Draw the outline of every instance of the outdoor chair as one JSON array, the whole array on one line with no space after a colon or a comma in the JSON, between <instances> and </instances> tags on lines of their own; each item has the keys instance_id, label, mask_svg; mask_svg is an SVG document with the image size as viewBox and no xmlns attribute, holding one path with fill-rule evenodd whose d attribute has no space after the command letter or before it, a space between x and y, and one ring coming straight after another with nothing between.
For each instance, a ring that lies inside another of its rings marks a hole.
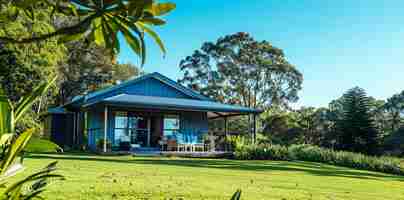
<instances>
[{"instance_id":1,"label":"outdoor chair","mask_svg":"<svg viewBox=\"0 0 404 200\"><path fill-rule=\"evenodd\" d=\"M167 142L167 151L178 151L178 147L177 140L173 139L168 139Z\"/></svg>"}]
</instances>

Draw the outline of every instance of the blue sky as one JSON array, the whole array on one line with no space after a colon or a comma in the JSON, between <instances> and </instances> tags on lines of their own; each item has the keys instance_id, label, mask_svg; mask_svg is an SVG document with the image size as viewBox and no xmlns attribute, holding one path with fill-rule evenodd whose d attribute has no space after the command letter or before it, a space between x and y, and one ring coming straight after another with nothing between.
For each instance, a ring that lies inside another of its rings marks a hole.
<instances>
[{"instance_id":1,"label":"blue sky","mask_svg":"<svg viewBox=\"0 0 404 200\"><path fill-rule=\"evenodd\" d=\"M294 64L304 75L303 90L299 93L300 99L295 106L326 106L331 100L340 97L344 91L355 86L359 86L365 89L368 94L377 98L384 99L404 89L404 1L398 0L342 0L338 1L328 0L313 0L309 1L299 0L201 0L171 0L177 4L177 9L165 17L168 23L164 26L156 29L163 40L168 50L168 54L163 58L158 48L151 40L147 40L148 48L148 58L143 70L150 72L156 71L176 80L181 74L178 65L181 59L200 47L204 41L215 41L219 37L237 32L249 32L255 39L270 41L273 45L283 49L289 61ZM118 61L122 63L130 62L135 64L139 63L138 59L124 43Z\"/></svg>"}]
</instances>

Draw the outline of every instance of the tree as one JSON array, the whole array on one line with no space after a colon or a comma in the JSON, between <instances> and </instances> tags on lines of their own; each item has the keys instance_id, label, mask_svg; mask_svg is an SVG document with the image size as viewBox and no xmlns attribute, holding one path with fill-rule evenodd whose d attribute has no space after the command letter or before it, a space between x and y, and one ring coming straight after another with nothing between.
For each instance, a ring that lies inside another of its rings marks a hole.
<instances>
[{"instance_id":1,"label":"tree","mask_svg":"<svg viewBox=\"0 0 404 200\"><path fill-rule=\"evenodd\" d=\"M37 85L42 81L50 78L56 74L56 67L58 63L62 61L65 55L65 50L64 45L58 44L56 39L50 39L39 43L21 44L7 43L2 45L0 41L0 83L4 88L8 97L14 102L18 101L19 98L30 92ZM39 10L36 13L40 18L27 24L30 18L26 16L22 15L11 22L7 22L7 28L0 22L0 36L4 35L22 37L32 34L32 35L43 34L53 30L53 27L49 19L49 12ZM5 9L3 4L0 8ZM7 10L11 10L9 7Z\"/></svg>"},{"instance_id":2,"label":"tree","mask_svg":"<svg viewBox=\"0 0 404 200\"><path fill-rule=\"evenodd\" d=\"M132 77L137 76L142 73L139 68L131 64L116 64L112 61L107 49L93 44L87 44L81 41L66 44L69 53L65 62L61 63L58 71L60 75L58 81L59 89L55 104L58 105L62 105L70 101L75 96L84 94L95 90L113 85L120 81L124 81Z\"/></svg>"},{"instance_id":3,"label":"tree","mask_svg":"<svg viewBox=\"0 0 404 200\"><path fill-rule=\"evenodd\" d=\"M13 103L17 103L21 98L28 94L39 84L44 80L48 80L57 75L56 67L58 63L62 62L65 55L65 49L64 45L58 44L57 40L54 38L39 43L19 44L10 43L4 44L0 44L0 84L4 89L6 94ZM31 34L43 34L54 29L48 17L49 13L40 10L36 12L37 16L42 17L28 24L29 17L22 15L11 22L7 22L7 28L0 29L0 36L4 34L12 36L23 36ZM27 112L17 125L16 132L20 133L30 127L39 127L39 121L37 117L37 113L43 112L46 108L48 104L52 102L52 98L56 91L56 86L49 89L48 94L43 96L33 105L31 110ZM41 129L36 129L38 134Z\"/></svg>"},{"instance_id":4,"label":"tree","mask_svg":"<svg viewBox=\"0 0 404 200\"><path fill-rule=\"evenodd\" d=\"M302 74L291 64L286 59L282 50L273 46L268 41L257 41L248 34L240 32L220 38L215 43L207 42L203 44L200 50L196 50L191 56L188 56L180 62L180 68L183 73L183 77L179 81L187 86L199 91L205 95L220 101L233 104L239 104L248 107L259 108L265 108L276 105L285 106L290 102L295 102L298 98L297 93L301 89L302 79Z\"/></svg>"},{"instance_id":5,"label":"tree","mask_svg":"<svg viewBox=\"0 0 404 200\"><path fill-rule=\"evenodd\" d=\"M373 154L377 153L378 143L378 133L374 125L374 121L371 115L370 99L369 98L364 90L358 87L356 87L349 90L343 95L342 108L342 119L337 122L338 131L339 137L339 148L346 150L365 153L369 154Z\"/></svg>"},{"instance_id":6,"label":"tree","mask_svg":"<svg viewBox=\"0 0 404 200\"><path fill-rule=\"evenodd\" d=\"M26 130L20 134L15 133L16 124L39 98L42 94L43 96L56 79L54 78L48 82L44 81L24 97L16 104L11 102L7 97L0 86L0 146L2 153L0 164L0 183L4 187L9 179L23 170L22 162L22 158L20 160L18 158L31 137L34 129L30 129ZM0 199L16 199L14 200L40 198L39 194L43 192L49 183L51 178L58 178L63 179L63 176L52 173L56 168L56 162L52 162L40 171L30 175L6 187L7 188L0 193Z\"/></svg>"},{"instance_id":7,"label":"tree","mask_svg":"<svg viewBox=\"0 0 404 200\"><path fill-rule=\"evenodd\" d=\"M49 0L22 1L6 0L0 0L0 24L1 28L0 37L0 43L24 44L29 43L39 42L54 38L58 38L60 42L75 41L84 38L95 42L96 44L110 49L112 54L116 55L120 50L118 37L118 33L122 33L126 41L132 49L142 59L142 65L145 61L146 53L144 38L144 32L153 38L163 52L166 51L160 37L149 27L155 25L159 26L165 24L165 21L158 17L169 12L175 8L175 4L171 3L161 3L151 0L134 0L126 1L104 0L71 0L67 1ZM63 16L74 19L74 24L39 34L31 34L31 32L23 36L19 35L11 35L7 34L8 24L22 17L24 18L29 17L30 19L24 21L27 23L35 22L36 19L41 18L40 12L48 12L51 20L56 15Z\"/></svg>"},{"instance_id":8,"label":"tree","mask_svg":"<svg viewBox=\"0 0 404 200\"><path fill-rule=\"evenodd\" d=\"M391 132L395 132L402 124L402 117L401 117L404 113L404 90L402 93L396 94L391 97L387 99L387 101L384 106L385 111L388 113L388 118L390 122Z\"/></svg>"},{"instance_id":9,"label":"tree","mask_svg":"<svg viewBox=\"0 0 404 200\"><path fill-rule=\"evenodd\" d=\"M297 114L297 123L299 128L302 133L302 142L306 144L321 145L321 146L326 145L330 142L329 132L330 130L329 110L326 108L302 107L294 112L298 113Z\"/></svg>"},{"instance_id":10,"label":"tree","mask_svg":"<svg viewBox=\"0 0 404 200\"><path fill-rule=\"evenodd\" d=\"M264 127L263 132L272 142L272 143L284 145L298 144L301 143L301 137L302 133L297 123L297 117L296 112L285 111L277 108L268 109L264 114L263 121Z\"/></svg>"},{"instance_id":11,"label":"tree","mask_svg":"<svg viewBox=\"0 0 404 200\"><path fill-rule=\"evenodd\" d=\"M120 82L128 80L141 75L145 73L138 67L130 63L125 63L127 64L115 64L113 65L112 74L112 81L116 84L118 84Z\"/></svg>"}]
</instances>

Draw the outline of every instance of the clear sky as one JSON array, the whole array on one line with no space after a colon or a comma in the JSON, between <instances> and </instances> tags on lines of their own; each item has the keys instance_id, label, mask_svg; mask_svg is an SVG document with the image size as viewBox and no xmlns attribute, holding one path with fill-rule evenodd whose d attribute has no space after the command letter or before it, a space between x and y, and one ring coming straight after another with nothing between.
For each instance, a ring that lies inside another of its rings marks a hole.
<instances>
[{"instance_id":1,"label":"clear sky","mask_svg":"<svg viewBox=\"0 0 404 200\"><path fill-rule=\"evenodd\" d=\"M249 32L255 39L270 41L273 45L283 49L289 61L294 64L304 75L303 90L299 93L300 99L297 105L312 106L326 106L331 100L341 96L344 91L355 86L359 86L365 89L368 94L377 98L384 99L404 89L404 1L398 0L301 0L171 0L177 4L177 9L165 17L168 23L164 26L156 29L168 49L168 53L164 59L158 48L151 40L147 40L148 52L147 62L144 67L145 72L159 72L175 80L181 75L178 65L181 59L200 47L204 41L215 41L219 37L237 32ZM138 60L126 45L122 45L122 51L119 57L119 63L131 62L138 65Z\"/></svg>"}]
</instances>

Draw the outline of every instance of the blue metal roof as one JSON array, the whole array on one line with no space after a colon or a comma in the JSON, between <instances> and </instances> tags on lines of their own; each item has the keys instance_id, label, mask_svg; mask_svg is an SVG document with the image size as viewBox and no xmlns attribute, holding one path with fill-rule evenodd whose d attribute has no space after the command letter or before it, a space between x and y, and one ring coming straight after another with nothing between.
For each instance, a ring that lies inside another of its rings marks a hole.
<instances>
[{"instance_id":1,"label":"blue metal roof","mask_svg":"<svg viewBox=\"0 0 404 200\"><path fill-rule=\"evenodd\" d=\"M189 99L173 98L163 97L147 96L135 95L122 94L103 99L97 102L94 102L90 104L84 105L85 107L90 106L97 103L102 103L112 105L129 106L145 108L168 109L188 110L197 111L223 112L230 113L246 113L244 114L253 113L261 113L263 110L239 106L220 103L211 101L208 101Z\"/></svg>"},{"instance_id":2,"label":"blue metal roof","mask_svg":"<svg viewBox=\"0 0 404 200\"><path fill-rule=\"evenodd\" d=\"M212 102L212 99L198 93L193 90L183 86L180 84L157 72L153 73L144 75L139 77L122 83L115 86L111 87L101 90L93 92L85 96L86 99L89 99L107 92L119 89L128 85L133 84L146 79L149 78L154 78L161 81L166 84L180 91L186 95L197 99L206 100L211 100Z\"/></svg>"},{"instance_id":3,"label":"blue metal roof","mask_svg":"<svg viewBox=\"0 0 404 200\"><path fill-rule=\"evenodd\" d=\"M70 112L66 111L66 109L60 106L58 107L53 107L48 109L47 112L47 113L52 114L65 114Z\"/></svg>"}]
</instances>

